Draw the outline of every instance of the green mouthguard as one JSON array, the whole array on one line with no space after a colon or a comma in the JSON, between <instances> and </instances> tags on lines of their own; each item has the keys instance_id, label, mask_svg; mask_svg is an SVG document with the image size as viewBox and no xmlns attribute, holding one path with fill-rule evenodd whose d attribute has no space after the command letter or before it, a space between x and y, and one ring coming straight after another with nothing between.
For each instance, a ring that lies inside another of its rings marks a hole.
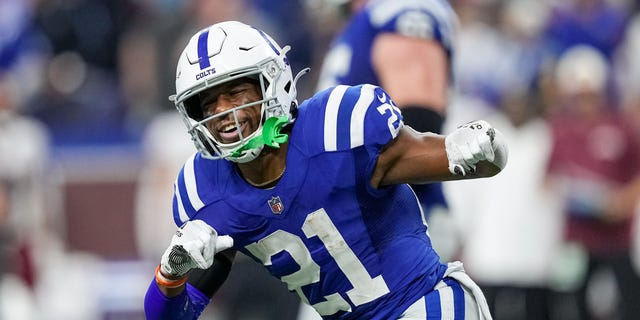
<instances>
[{"instance_id":1,"label":"green mouthguard","mask_svg":"<svg viewBox=\"0 0 640 320\"><path fill-rule=\"evenodd\" d=\"M282 143L286 143L288 140L288 135L280 132L285 125L289 123L289 119L285 115L280 117L271 117L267 119L263 125L262 134L251 139L244 145L234 151L231 155L231 157L240 157L245 151L259 147L263 145L278 148Z\"/></svg>"}]
</instances>

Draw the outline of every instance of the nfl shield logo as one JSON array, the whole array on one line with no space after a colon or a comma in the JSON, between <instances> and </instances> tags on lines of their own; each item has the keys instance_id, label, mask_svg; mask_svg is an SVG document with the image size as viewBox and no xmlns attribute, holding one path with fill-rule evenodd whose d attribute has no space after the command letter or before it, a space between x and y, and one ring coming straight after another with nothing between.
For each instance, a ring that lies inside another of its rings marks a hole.
<instances>
[{"instance_id":1,"label":"nfl shield logo","mask_svg":"<svg viewBox=\"0 0 640 320\"><path fill-rule=\"evenodd\" d=\"M270 205L271 211L275 214L280 214L283 212L284 208L284 206L279 196L275 196L268 200L269 207Z\"/></svg>"}]
</instances>

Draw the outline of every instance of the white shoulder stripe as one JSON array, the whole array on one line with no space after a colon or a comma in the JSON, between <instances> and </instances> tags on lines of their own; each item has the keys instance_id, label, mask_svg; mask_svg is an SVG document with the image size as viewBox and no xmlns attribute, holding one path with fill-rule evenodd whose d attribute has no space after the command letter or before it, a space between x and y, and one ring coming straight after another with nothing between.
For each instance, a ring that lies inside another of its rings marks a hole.
<instances>
[{"instance_id":1,"label":"white shoulder stripe","mask_svg":"<svg viewBox=\"0 0 640 320\"><path fill-rule=\"evenodd\" d=\"M181 223L183 223L190 219L189 218L187 214L183 205L179 190L178 191L178 186L177 181L174 185L174 191L176 198L177 205L179 216Z\"/></svg>"},{"instance_id":2,"label":"white shoulder stripe","mask_svg":"<svg viewBox=\"0 0 640 320\"><path fill-rule=\"evenodd\" d=\"M337 130L338 112L340 104L345 93L348 87L349 86L341 85L333 89L329 97L326 108L325 112L324 125L324 146L326 151L337 151Z\"/></svg>"},{"instance_id":3,"label":"white shoulder stripe","mask_svg":"<svg viewBox=\"0 0 640 320\"><path fill-rule=\"evenodd\" d=\"M367 109L373 100L374 98L374 94L375 86L368 84L362 86L360 94L355 106L353 112L351 116L350 127L350 144L352 148L360 146L364 144L364 122Z\"/></svg>"},{"instance_id":4,"label":"white shoulder stripe","mask_svg":"<svg viewBox=\"0 0 640 320\"><path fill-rule=\"evenodd\" d=\"M197 211L203 207L204 207L204 203L200 198L197 192L197 187L194 169L194 162L196 154L195 152L186 162L184 168L184 178L187 192L189 200L193 208Z\"/></svg>"}]
</instances>

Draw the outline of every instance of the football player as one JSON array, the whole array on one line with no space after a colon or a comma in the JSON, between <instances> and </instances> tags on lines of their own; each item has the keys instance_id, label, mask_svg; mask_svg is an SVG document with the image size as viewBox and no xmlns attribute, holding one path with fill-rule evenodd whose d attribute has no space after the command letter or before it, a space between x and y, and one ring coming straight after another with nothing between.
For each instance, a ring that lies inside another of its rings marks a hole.
<instances>
[{"instance_id":1,"label":"football player","mask_svg":"<svg viewBox=\"0 0 640 320\"><path fill-rule=\"evenodd\" d=\"M453 56L457 18L449 3L445 0L378 0L374 1L360 0L324 0L339 5L340 10L348 14L349 19L342 32L338 34L324 60L318 86L320 90L339 84L354 85L369 83L382 87L392 96L397 105L402 111L405 124L420 132L441 133L447 106L452 71L451 64ZM427 216L435 207L448 208L440 183L412 185L423 205Z\"/></svg>"},{"instance_id":2,"label":"football player","mask_svg":"<svg viewBox=\"0 0 640 320\"><path fill-rule=\"evenodd\" d=\"M162 257L145 298L146 319L196 319L208 304L229 273L237 251L260 263L326 319L424 319L436 316L476 319L491 319L481 289L466 274L460 262L442 263L431 245L419 203L408 183L413 183L493 176L505 167L508 152L501 133L484 121L475 121L462 126L447 136L419 132L404 126L402 114L387 92L372 84L330 87L297 105L296 82L306 69L293 77L286 55L289 46L282 48L268 35L258 29L239 22L230 21L216 24L197 32L188 42L178 61L175 102L198 151L187 160L176 181L173 208L175 222L179 227Z\"/></svg>"}]
</instances>

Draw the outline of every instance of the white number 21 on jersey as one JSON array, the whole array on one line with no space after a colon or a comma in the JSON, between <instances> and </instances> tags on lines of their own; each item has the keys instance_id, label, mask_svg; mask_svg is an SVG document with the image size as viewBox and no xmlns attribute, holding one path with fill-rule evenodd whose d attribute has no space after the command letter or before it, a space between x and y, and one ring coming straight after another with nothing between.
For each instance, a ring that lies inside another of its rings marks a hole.
<instances>
[{"instance_id":1,"label":"white number 21 on jersey","mask_svg":"<svg viewBox=\"0 0 640 320\"><path fill-rule=\"evenodd\" d=\"M327 250L353 287L346 294L352 303L356 306L373 301L390 291L381 275L372 278L362 263L356 256L337 229L323 208L309 214L305 220L302 229L307 238L318 237L322 242ZM303 301L308 304L308 299L303 293L300 287L318 282L320 278L320 266L312 259L311 254L299 236L282 230L278 230L257 242L245 247L266 266L271 265L271 256L286 250L300 267L299 270L281 278L288 286L289 290L295 290ZM330 315L340 311L350 311L350 305L338 292L324 296L326 300L312 305L320 315Z\"/></svg>"}]
</instances>

